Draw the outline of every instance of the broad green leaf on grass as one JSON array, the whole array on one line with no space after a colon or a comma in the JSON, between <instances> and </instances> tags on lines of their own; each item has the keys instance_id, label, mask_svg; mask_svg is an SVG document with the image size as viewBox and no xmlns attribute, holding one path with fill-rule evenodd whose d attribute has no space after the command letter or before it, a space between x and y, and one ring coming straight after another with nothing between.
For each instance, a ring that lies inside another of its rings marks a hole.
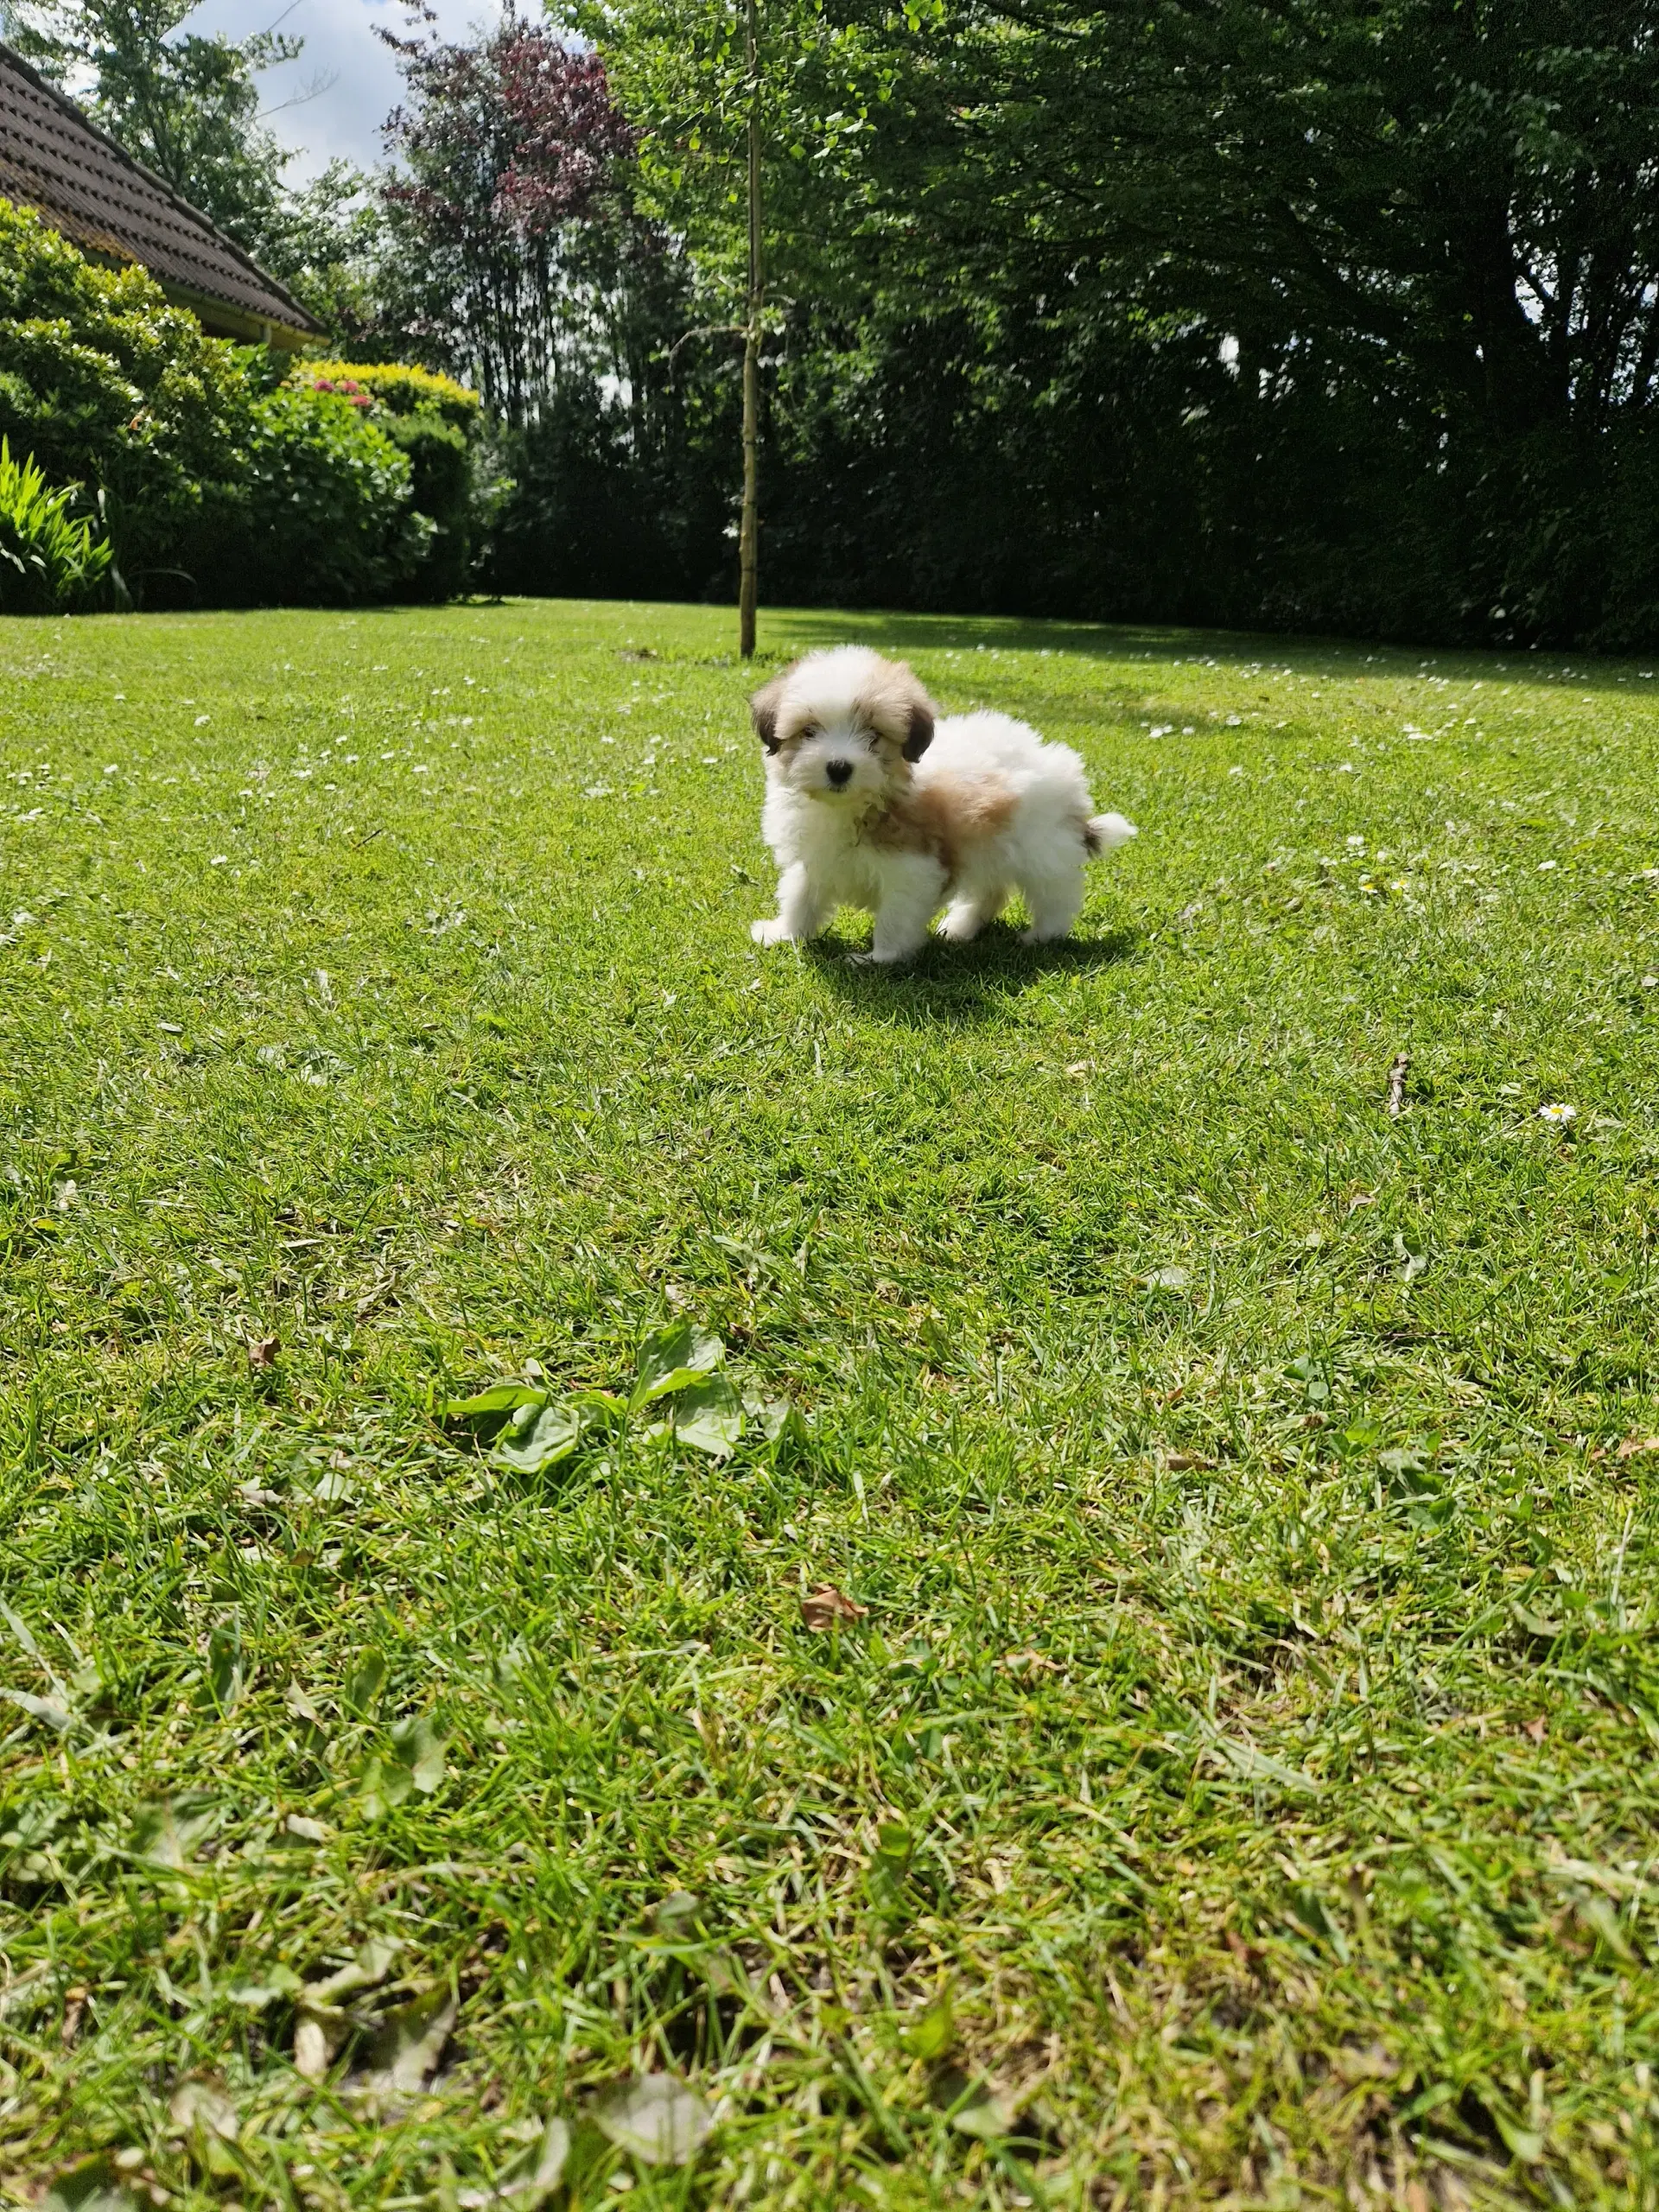
<instances>
[{"instance_id":1,"label":"broad green leaf on grass","mask_svg":"<svg viewBox=\"0 0 1659 2212\"><path fill-rule=\"evenodd\" d=\"M290 1999L298 1994L302 1986L298 1975L284 1966L276 1964L264 1970L260 1981L234 1984L220 1992L225 2001L253 2011L262 2010L278 1999Z\"/></svg>"},{"instance_id":2,"label":"broad green leaf on grass","mask_svg":"<svg viewBox=\"0 0 1659 2212\"><path fill-rule=\"evenodd\" d=\"M544 1406L531 1412L531 1418L521 1430L511 1422L490 1455L493 1462L525 1474L537 1474L565 1459L575 1451L589 1423L582 1410L568 1403Z\"/></svg>"},{"instance_id":3,"label":"broad green leaf on grass","mask_svg":"<svg viewBox=\"0 0 1659 2212\"><path fill-rule=\"evenodd\" d=\"M935 2107L943 2111L950 2124L962 2133L981 2140L992 2141L1010 2133L1014 2123L1011 2102L982 2077L971 2076L958 2065L950 2065L935 2075L930 2096Z\"/></svg>"},{"instance_id":4,"label":"broad green leaf on grass","mask_svg":"<svg viewBox=\"0 0 1659 2212\"><path fill-rule=\"evenodd\" d=\"M76 1717L69 1707L56 1699L41 1697L13 1689L3 1689L0 1694L29 1716L60 1733L64 1733L76 1725Z\"/></svg>"},{"instance_id":5,"label":"broad green leaf on grass","mask_svg":"<svg viewBox=\"0 0 1659 2212\"><path fill-rule=\"evenodd\" d=\"M438 1733L429 1718L422 1717L398 1722L392 1730L393 1757L398 1764L407 1768L414 1789L422 1794L432 1795L441 1787L446 1770L447 1738Z\"/></svg>"},{"instance_id":6,"label":"broad green leaf on grass","mask_svg":"<svg viewBox=\"0 0 1659 2212\"><path fill-rule=\"evenodd\" d=\"M1541 2132L1514 2119L1495 2095L1483 2088L1478 2094L1512 2157L1522 2164L1536 2164L1544 2159L1546 2147L1545 2138Z\"/></svg>"},{"instance_id":7,"label":"broad green leaf on grass","mask_svg":"<svg viewBox=\"0 0 1659 2212\"><path fill-rule=\"evenodd\" d=\"M40 2201L38 2212L139 2212L139 2202L106 2156L101 2155L83 2160L57 2177Z\"/></svg>"},{"instance_id":8,"label":"broad green leaf on grass","mask_svg":"<svg viewBox=\"0 0 1659 2212\"><path fill-rule=\"evenodd\" d=\"M745 1419L743 1406L731 1383L723 1375L714 1374L683 1388L675 1397L671 1412L672 1430L677 1440L716 1457L729 1456L741 1440Z\"/></svg>"},{"instance_id":9,"label":"broad green leaf on grass","mask_svg":"<svg viewBox=\"0 0 1659 2212\"><path fill-rule=\"evenodd\" d=\"M414 1788L412 1771L395 1759L384 1759L377 1754L367 1762L359 1778L359 1788L365 1817L373 1821L404 1802Z\"/></svg>"},{"instance_id":10,"label":"broad green leaf on grass","mask_svg":"<svg viewBox=\"0 0 1659 2212\"><path fill-rule=\"evenodd\" d=\"M804 1433L804 1425L798 1408L787 1399L762 1399L745 1397L745 1408L768 1442L776 1443L784 1438L797 1439Z\"/></svg>"},{"instance_id":11,"label":"broad green leaf on grass","mask_svg":"<svg viewBox=\"0 0 1659 2212\"><path fill-rule=\"evenodd\" d=\"M444 1420L472 1420L506 1414L526 1407L538 1408L547 1403L548 1391L536 1385L514 1381L505 1381L487 1386L481 1391L467 1398L445 1400L441 1410Z\"/></svg>"},{"instance_id":12,"label":"broad green leaf on grass","mask_svg":"<svg viewBox=\"0 0 1659 2212\"><path fill-rule=\"evenodd\" d=\"M1318 1891L1308 1886L1298 1886L1290 1892L1290 1910L1302 1929L1329 1945L1345 1965L1350 1955L1346 1937Z\"/></svg>"},{"instance_id":13,"label":"broad green leaf on grass","mask_svg":"<svg viewBox=\"0 0 1659 2212\"><path fill-rule=\"evenodd\" d=\"M943 2001L934 2005L901 2035L902 2046L910 2056L929 2063L941 2057L950 2046L955 2034L954 2014L949 2003Z\"/></svg>"},{"instance_id":14,"label":"broad green leaf on grass","mask_svg":"<svg viewBox=\"0 0 1659 2212\"><path fill-rule=\"evenodd\" d=\"M648 1910L647 1918L656 1932L671 1940L686 1936L692 1930L702 1902L694 1892L676 1889Z\"/></svg>"},{"instance_id":15,"label":"broad green leaf on grass","mask_svg":"<svg viewBox=\"0 0 1659 2212\"><path fill-rule=\"evenodd\" d=\"M983 2082L976 2084L949 2113L950 2124L962 2133L981 2140L995 2140L1011 2133L1015 2120L1008 2102Z\"/></svg>"},{"instance_id":16,"label":"broad green leaf on grass","mask_svg":"<svg viewBox=\"0 0 1659 2212\"><path fill-rule=\"evenodd\" d=\"M563 2119L550 2119L538 2140L501 2171L493 2192L475 2194L471 2201L478 2204L505 2203L518 2209L518 2212L533 2212L558 2188L563 2177L571 2147L570 2130Z\"/></svg>"},{"instance_id":17,"label":"broad green leaf on grass","mask_svg":"<svg viewBox=\"0 0 1659 2212\"><path fill-rule=\"evenodd\" d=\"M302 1993L308 2009L331 2010L342 1996L361 1989L373 1987L384 1981L403 1944L397 1938L377 1937L365 1942L352 1961L321 1980L306 1986Z\"/></svg>"},{"instance_id":18,"label":"broad green leaf on grass","mask_svg":"<svg viewBox=\"0 0 1659 2212\"><path fill-rule=\"evenodd\" d=\"M175 1872L186 1868L198 1847L216 1822L217 1810L211 1798L199 1793L188 1793L140 1807L130 1828L127 1848L132 1856L150 1865Z\"/></svg>"},{"instance_id":19,"label":"broad green leaf on grass","mask_svg":"<svg viewBox=\"0 0 1659 2212\"><path fill-rule=\"evenodd\" d=\"M888 1864L901 1866L907 1866L914 1848L914 1840L911 1830L901 1822L882 1822L877 1827L876 1858Z\"/></svg>"},{"instance_id":20,"label":"broad green leaf on grass","mask_svg":"<svg viewBox=\"0 0 1659 2212\"><path fill-rule=\"evenodd\" d=\"M242 1641L239 1622L234 1618L216 1624L208 1637L206 1681L213 1700L222 1714L229 1714L240 1700L245 1685L242 1662Z\"/></svg>"},{"instance_id":21,"label":"broad green leaf on grass","mask_svg":"<svg viewBox=\"0 0 1659 2212\"><path fill-rule=\"evenodd\" d=\"M720 1338L683 1321L646 1338L639 1353L633 1402L637 1405L684 1389L709 1374L724 1361L724 1346Z\"/></svg>"},{"instance_id":22,"label":"broad green leaf on grass","mask_svg":"<svg viewBox=\"0 0 1659 2212\"><path fill-rule=\"evenodd\" d=\"M438 2066L457 2016L457 2001L446 1987L397 2007L387 2015L370 2050L366 2086L385 2094L411 2094L419 2091Z\"/></svg>"},{"instance_id":23,"label":"broad green leaf on grass","mask_svg":"<svg viewBox=\"0 0 1659 2212\"><path fill-rule=\"evenodd\" d=\"M373 1708L386 1679L388 1669L385 1656L377 1649L371 1647L360 1652L344 1681L344 1698L348 1707L360 1717L366 1716Z\"/></svg>"},{"instance_id":24,"label":"broad green leaf on grass","mask_svg":"<svg viewBox=\"0 0 1659 2212\"><path fill-rule=\"evenodd\" d=\"M699 2151L714 2126L712 2116L703 2099L676 2077L664 2073L638 2076L607 2093L594 2107L594 2120L611 2142L647 2164L685 2165Z\"/></svg>"}]
</instances>

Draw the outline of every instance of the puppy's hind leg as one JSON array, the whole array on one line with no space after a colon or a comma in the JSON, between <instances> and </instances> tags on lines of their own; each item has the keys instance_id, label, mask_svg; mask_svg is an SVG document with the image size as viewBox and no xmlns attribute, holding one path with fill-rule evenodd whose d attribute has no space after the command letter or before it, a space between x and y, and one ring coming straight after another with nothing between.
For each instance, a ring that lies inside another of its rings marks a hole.
<instances>
[{"instance_id":1,"label":"puppy's hind leg","mask_svg":"<svg viewBox=\"0 0 1659 2212\"><path fill-rule=\"evenodd\" d=\"M1007 886L995 886L987 889L977 889L954 900L938 925L938 934L945 940L960 943L970 941L1001 913L1010 896Z\"/></svg>"},{"instance_id":2,"label":"puppy's hind leg","mask_svg":"<svg viewBox=\"0 0 1659 2212\"><path fill-rule=\"evenodd\" d=\"M798 861L784 871L779 884L779 912L775 918L755 920L751 925L751 935L755 944L768 945L784 942L804 942L818 934L830 918L831 905L810 882L805 865Z\"/></svg>"},{"instance_id":3,"label":"puppy's hind leg","mask_svg":"<svg viewBox=\"0 0 1659 2212\"><path fill-rule=\"evenodd\" d=\"M1084 883L1081 858L1028 874L1020 883L1031 915L1031 925L1022 934L1022 942L1032 944L1052 942L1066 937L1083 904Z\"/></svg>"}]
</instances>

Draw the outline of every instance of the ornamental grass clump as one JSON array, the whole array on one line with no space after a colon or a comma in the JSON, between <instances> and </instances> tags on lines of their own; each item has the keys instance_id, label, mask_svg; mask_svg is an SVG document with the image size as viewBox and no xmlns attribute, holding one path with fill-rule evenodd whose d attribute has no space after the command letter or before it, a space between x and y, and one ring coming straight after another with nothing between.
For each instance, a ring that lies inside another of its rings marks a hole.
<instances>
[{"instance_id":1,"label":"ornamental grass clump","mask_svg":"<svg viewBox=\"0 0 1659 2212\"><path fill-rule=\"evenodd\" d=\"M81 488L77 484L54 489L32 456L13 459L7 439L0 435L0 610L9 613L58 613L86 604L110 571L112 550L90 518L72 513Z\"/></svg>"}]
</instances>

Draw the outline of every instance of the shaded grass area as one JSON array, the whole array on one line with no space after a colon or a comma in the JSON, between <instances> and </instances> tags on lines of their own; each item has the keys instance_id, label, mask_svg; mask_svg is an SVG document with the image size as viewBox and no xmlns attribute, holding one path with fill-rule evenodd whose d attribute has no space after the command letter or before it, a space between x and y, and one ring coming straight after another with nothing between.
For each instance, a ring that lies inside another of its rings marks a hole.
<instances>
[{"instance_id":1,"label":"shaded grass area","mask_svg":"<svg viewBox=\"0 0 1659 2212\"><path fill-rule=\"evenodd\" d=\"M487 2202L564 2119L572 2202L797 2205L1653 2203L1656 1793L1653 1285L1656 683L1642 664L1538 664L991 622L773 616L770 653L855 635L906 652L946 706L1000 705L1075 746L1141 839L1099 872L1074 941L1028 951L1005 926L896 976L849 966L856 922L802 957L748 944L772 887L728 618L706 610L522 603L351 618L304 613L0 625L0 1053L5 1731L0 1767L0 2173L23 2199L60 2170L136 2203L395 2206ZM633 1427L528 1479L436 1419L444 1395L501 1374L624 1389L642 1338L678 1315L720 1332L734 1382L799 1417L719 1463ZM685 2167L641 2162L589 2124L609 2084L658 2071L690 2082L716 2124ZM800 1599L827 1583L868 1610L814 1634ZM1406 1111L1386 1113L1389 1066L1406 1052Z\"/></svg>"}]
</instances>

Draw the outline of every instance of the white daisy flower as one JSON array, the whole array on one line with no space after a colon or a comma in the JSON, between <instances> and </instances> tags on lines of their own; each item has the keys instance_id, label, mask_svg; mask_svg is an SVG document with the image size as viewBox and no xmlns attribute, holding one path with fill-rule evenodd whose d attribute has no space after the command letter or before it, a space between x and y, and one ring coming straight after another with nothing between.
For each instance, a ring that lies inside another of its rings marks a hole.
<instances>
[{"instance_id":1,"label":"white daisy flower","mask_svg":"<svg viewBox=\"0 0 1659 2212\"><path fill-rule=\"evenodd\" d=\"M1541 1105L1537 1110L1538 1116L1554 1126L1565 1125L1575 1120L1577 1110L1573 1104L1562 1103L1550 1103Z\"/></svg>"}]
</instances>

